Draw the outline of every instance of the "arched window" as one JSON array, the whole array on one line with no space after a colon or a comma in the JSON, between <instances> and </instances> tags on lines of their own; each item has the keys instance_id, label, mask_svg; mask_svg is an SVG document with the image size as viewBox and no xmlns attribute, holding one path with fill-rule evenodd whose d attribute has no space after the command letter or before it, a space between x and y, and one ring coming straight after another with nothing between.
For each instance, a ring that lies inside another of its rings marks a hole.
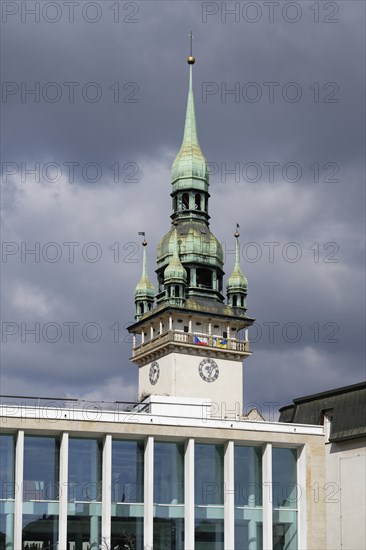
<instances>
[{"instance_id":1,"label":"arched window","mask_svg":"<svg viewBox=\"0 0 366 550\"><path fill-rule=\"evenodd\" d=\"M144 311L144 307L142 303L139 304L139 309L140 315L143 315Z\"/></svg>"},{"instance_id":2,"label":"arched window","mask_svg":"<svg viewBox=\"0 0 366 550\"><path fill-rule=\"evenodd\" d=\"M198 287L205 288L212 288L212 273L210 270L206 269L197 269L196 273L197 285Z\"/></svg>"},{"instance_id":3,"label":"arched window","mask_svg":"<svg viewBox=\"0 0 366 550\"><path fill-rule=\"evenodd\" d=\"M208 198L209 197L205 196L205 212L208 212Z\"/></svg>"},{"instance_id":4,"label":"arched window","mask_svg":"<svg viewBox=\"0 0 366 550\"><path fill-rule=\"evenodd\" d=\"M237 297L235 294L233 297L233 307L237 307Z\"/></svg>"},{"instance_id":5,"label":"arched window","mask_svg":"<svg viewBox=\"0 0 366 550\"><path fill-rule=\"evenodd\" d=\"M177 197L176 195L173 199L173 211L175 212L177 209Z\"/></svg>"},{"instance_id":6,"label":"arched window","mask_svg":"<svg viewBox=\"0 0 366 550\"><path fill-rule=\"evenodd\" d=\"M195 210L201 210L201 198L200 194L197 193L195 196Z\"/></svg>"},{"instance_id":7,"label":"arched window","mask_svg":"<svg viewBox=\"0 0 366 550\"><path fill-rule=\"evenodd\" d=\"M189 208L189 195L188 193L184 193L182 197L182 210L188 210Z\"/></svg>"},{"instance_id":8,"label":"arched window","mask_svg":"<svg viewBox=\"0 0 366 550\"><path fill-rule=\"evenodd\" d=\"M179 290L180 290L178 285L176 285L175 288L175 297L179 297L180 293Z\"/></svg>"}]
</instances>

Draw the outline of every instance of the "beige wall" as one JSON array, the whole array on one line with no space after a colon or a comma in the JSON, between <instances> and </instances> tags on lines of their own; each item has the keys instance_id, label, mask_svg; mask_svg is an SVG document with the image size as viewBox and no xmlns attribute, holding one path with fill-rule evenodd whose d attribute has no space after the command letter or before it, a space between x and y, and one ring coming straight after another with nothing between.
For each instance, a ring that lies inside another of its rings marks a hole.
<instances>
[{"instance_id":1,"label":"beige wall","mask_svg":"<svg viewBox=\"0 0 366 550\"><path fill-rule=\"evenodd\" d=\"M329 549L336 550L364 550L366 546L366 444L366 437L337 443L329 443L325 445L326 457L326 486L325 497L327 524L327 544Z\"/></svg>"},{"instance_id":2,"label":"beige wall","mask_svg":"<svg viewBox=\"0 0 366 550\"><path fill-rule=\"evenodd\" d=\"M206 398L216 404L220 412L237 410L240 415L242 409L243 370L242 361L236 361L217 358L213 358L219 368L219 376L215 382L207 382L202 379L199 373L199 365L204 358L198 355L178 353L170 353L158 359L160 374L158 381L155 385L150 384L149 373L151 363L139 368L139 396L146 394L186 397Z\"/></svg>"}]
</instances>

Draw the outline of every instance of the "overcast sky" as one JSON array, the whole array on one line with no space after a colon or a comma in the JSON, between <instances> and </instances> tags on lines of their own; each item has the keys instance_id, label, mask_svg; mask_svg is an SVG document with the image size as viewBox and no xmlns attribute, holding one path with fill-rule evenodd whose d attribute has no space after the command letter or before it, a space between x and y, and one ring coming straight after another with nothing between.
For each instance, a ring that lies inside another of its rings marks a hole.
<instances>
[{"instance_id":1,"label":"overcast sky","mask_svg":"<svg viewBox=\"0 0 366 550\"><path fill-rule=\"evenodd\" d=\"M126 2L72 2L2 2L2 263L2 339L1 394L67 396L101 400L134 400L137 396L137 367L130 363L131 343L125 327L134 320L133 292L141 271L140 231L145 231L148 239L148 272L155 284L155 252L158 241L170 228L170 168L182 140L188 81L188 32L194 33L194 87L199 138L211 170L210 201L211 229L224 246L226 275L232 272L235 222L240 223L242 267L249 281L248 314L257 320L251 332L253 356L245 361L244 398L247 407L255 402L265 413L268 401L282 406L296 397L362 381L365 375L364 274L364 66L365 62L364 1L314 2Z\"/></svg>"}]
</instances>

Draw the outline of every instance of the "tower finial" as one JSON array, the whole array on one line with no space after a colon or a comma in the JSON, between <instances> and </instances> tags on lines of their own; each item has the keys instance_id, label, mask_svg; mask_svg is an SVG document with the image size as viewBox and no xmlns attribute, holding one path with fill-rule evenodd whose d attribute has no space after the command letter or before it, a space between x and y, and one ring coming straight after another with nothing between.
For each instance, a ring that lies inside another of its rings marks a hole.
<instances>
[{"instance_id":1,"label":"tower finial","mask_svg":"<svg viewBox=\"0 0 366 550\"><path fill-rule=\"evenodd\" d=\"M145 232L138 232L138 235L140 235L144 237L142 244L142 246L146 247L147 246L147 242L145 238Z\"/></svg>"},{"instance_id":2,"label":"tower finial","mask_svg":"<svg viewBox=\"0 0 366 550\"><path fill-rule=\"evenodd\" d=\"M187 57L187 61L189 65L193 65L195 62L195 57L193 57L192 49L193 47L193 34L191 30L189 34L190 42L190 54L188 58Z\"/></svg>"},{"instance_id":3,"label":"tower finial","mask_svg":"<svg viewBox=\"0 0 366 550\"><path fill-rule=\"evenodd\" d=\"M237 240L238 239L240 235L238 230L240 226L238 225L240 224L236 223L236 230L234 234L234 236Z\"/></svg>"}]
</instances>

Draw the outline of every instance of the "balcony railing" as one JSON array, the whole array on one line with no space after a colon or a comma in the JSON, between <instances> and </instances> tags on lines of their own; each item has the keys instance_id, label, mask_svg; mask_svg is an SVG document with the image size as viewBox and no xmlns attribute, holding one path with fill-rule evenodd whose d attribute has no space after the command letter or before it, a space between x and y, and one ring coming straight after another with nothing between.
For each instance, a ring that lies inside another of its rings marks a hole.
<instances>
[{"instance_id":1,"label":"balcony railing","mask_svg":"<svg viewBox=\"0 0 366 550\"><path fill-rule=\"evenodd\" d=\"M219 337L208 335L204 336L172 330L163 333L139 345L134 347L132 356L134 357L170 342L180 343L192 346L197 346L244 353L250 353L249 348L249 341L240 340L236 339Z\"/></svg>"}]
</instances>

